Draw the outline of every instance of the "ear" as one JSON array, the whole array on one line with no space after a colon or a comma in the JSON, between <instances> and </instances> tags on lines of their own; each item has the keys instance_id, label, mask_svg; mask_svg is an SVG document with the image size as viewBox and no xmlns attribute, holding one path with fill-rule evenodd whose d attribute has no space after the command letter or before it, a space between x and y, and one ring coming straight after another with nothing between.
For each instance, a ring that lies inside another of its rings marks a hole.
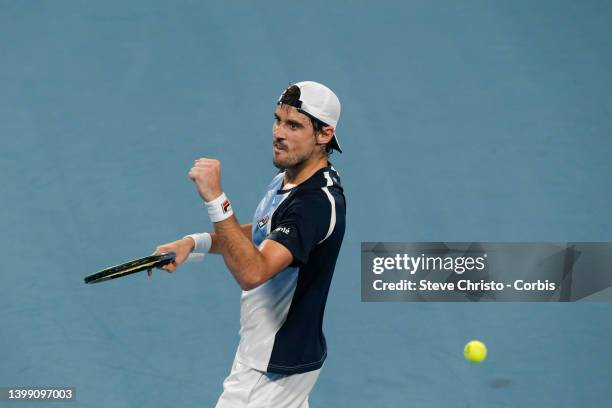
<instances>
[{"instance_id":1,"label":"ear","mask_svg":"<svg viewBox=\"0 0 612 408\"><path fill-rule=\"evenodd\" d=\"M332 140L334 133L334 127L330 126L326 126L318 133L317 134L317 144L322 144L324 145L328 143Z\"/></svg>"}]
</instances>

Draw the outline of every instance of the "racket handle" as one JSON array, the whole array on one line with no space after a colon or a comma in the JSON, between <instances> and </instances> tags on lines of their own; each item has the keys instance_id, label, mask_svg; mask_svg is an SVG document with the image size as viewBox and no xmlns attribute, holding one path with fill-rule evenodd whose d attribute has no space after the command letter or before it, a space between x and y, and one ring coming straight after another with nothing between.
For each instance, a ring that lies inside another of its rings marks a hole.
<instances>
[{"instance_id":1,"label":"racket handle","mask_svg":"<svg viewBox=\"0 0 612 408\"><path fill-rule=\"evenodd\" d=\"M205 254L203 253L191 253L185 261L186 263L199 262L203 261Z\"/></svg>"}]
</instances>

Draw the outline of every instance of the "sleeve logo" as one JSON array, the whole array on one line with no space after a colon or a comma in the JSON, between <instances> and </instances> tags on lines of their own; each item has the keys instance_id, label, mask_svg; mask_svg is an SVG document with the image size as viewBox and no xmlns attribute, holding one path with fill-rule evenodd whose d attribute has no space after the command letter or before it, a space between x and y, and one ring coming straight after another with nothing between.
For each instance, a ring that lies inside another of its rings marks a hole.
<instances>
[{"instance_id":1,"label":"sleeve logo","mask_svg":"<svg viewBox=\"0 0 612 408\"><path fill-rule=\"evenodd\" d=\"M274 230L285 234L288 235L290 234L290 228L286 227L279 227Z\"/></svg>"}]
</instances>

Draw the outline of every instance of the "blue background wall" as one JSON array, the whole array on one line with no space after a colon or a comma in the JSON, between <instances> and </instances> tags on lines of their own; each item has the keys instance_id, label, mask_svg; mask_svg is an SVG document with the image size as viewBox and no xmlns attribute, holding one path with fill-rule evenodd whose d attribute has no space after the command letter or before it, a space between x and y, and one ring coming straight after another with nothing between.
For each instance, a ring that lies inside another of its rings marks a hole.
<instances>
[{"instance_id":1,"label":"blue background wall","mask_svg":"<svg viewBox=\"0 0 612 408\"><path fill-rule=\"evenodd\" d=\"M260 2L256 3L132 1L0 1L0 182L0 247L5 255L0 271L0 386L75 386L79 407L214 406L238 343L239 290L219 257L209 256L202 265L186 265L173 275L158 271L150 281L143 274L93 287L82 285L83 276L102 267L151 252L156 245L211 226L187 173L194 159L205 156L222 160L224 189L232 199L240 221L247 222L274 170L271 164L271 124L275 100L290 81L315 80L329 85L344 103L338 132L345 154L332 157L343 178L348 201L348 229L332 286L325 322L330 354L310 401L313 407L518 407L604 407L612 397L610 385L612 330L609 304L368 304L360 302L360 241L612 241L612 149L612 7L608 1L502 1ZM463 361L463 344L474 337L488 342L490 358L477 367Z\"/></svg>"}]
</instances>

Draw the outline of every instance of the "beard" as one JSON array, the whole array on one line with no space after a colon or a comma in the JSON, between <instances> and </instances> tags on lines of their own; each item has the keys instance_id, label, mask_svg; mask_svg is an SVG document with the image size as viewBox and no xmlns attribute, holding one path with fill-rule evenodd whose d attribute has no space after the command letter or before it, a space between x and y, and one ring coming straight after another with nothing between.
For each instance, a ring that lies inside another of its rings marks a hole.
<instances>
[{"instance_id":1,"label":"beard","mask_svg":"<svg viewBox=\"0 0 612 408\"><path fill-rule=\"evenodd\" d=\"M280 157L276 156L273 151L272 161L274 166L281 171L294 168L298 168L302 166L306 162L310 156L306 154L302 156L296 156L288 153L288 150L281 150L282 153Z\"/></svg>"},{"instance_id":2,"label":"beard","mask_svg":"<svg viewBox=\"0 0 612 408\"><path fill-rule=\"evenodd\" d=\"M285 171L285 167L283 165L278 162L273 158L273 163L274 167L275 167L282 172L283 171Z\"/></svg>"}]
</instances>

